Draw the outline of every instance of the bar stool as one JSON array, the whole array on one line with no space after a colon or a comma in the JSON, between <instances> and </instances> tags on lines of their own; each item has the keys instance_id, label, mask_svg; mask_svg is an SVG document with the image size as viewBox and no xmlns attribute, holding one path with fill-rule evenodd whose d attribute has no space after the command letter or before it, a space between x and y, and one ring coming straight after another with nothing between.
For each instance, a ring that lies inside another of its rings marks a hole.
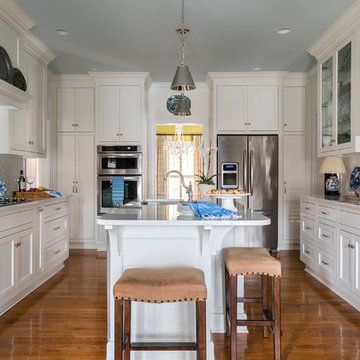
<instances>
[{"instance_id":1,"label":"bar stool","mask_svg":"<svg viewBox=\"0 0 360 360\"><path fill-rule=\"evenodd\" d=\"M114 286L113 291L115 299L115 360L130 360L130 351L197 351L197 360L206 360L206 305L207 291L204 278L204 274L201 270L193 268L167 268L163 269L143 268L136 268L126 270ZM196 342L181 342L171 343L167 342L163 343L155 342L131 343L131 305L132 301L138 302L157 303L155 304L189 301L196 301Z\"/></svg>"},{"instance_id":2,"label":"bar stool","mask_svg":"<svg viewBox=\"0 0 360 360\"><path fill-rule=\"evenodd\" d=\"M271 256L267 250L263 248L227 248L223 250L223 256L225 263L225 282L226 316L226 328L227 336L230 336L230 346L231 360L236 360L237 348L237 326L263 326L263 336L268 338L268 329L270 328L273 333L274 349L274 360L281 360L281 305L280 291L281 265L280 261ZM262 276L262 297L237 297L237 275L247 275L249 274L257 274ZM263 316L263 320L237 320L237 303L262 303ZM268 277L272 277L272 296L273 310L268 310L268 287L267 285Z\"/></svg>"}]
</instances>

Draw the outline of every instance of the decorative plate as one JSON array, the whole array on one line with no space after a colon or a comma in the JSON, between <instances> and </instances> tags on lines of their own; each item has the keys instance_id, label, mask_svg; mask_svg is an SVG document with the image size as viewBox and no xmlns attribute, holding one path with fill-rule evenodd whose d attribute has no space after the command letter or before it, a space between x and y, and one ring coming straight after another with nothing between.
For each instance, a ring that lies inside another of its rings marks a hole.
<instances>
[{"instance_id":1,"label":"decorative plate","mask_svg":"<svg viewBox=\"0 0 360 360\"><path fill-rule=\"evenodd\" d=\"M4 48L0 46L0 79L1 79L11 84L12 84L14 74L13 69L12 63L9 56Z\"/></svg>"},{"instance_id":2,"label":"decorative plate","mask_svg":"<svg viewBox=\"0 0 360 360\"><path fill-rule=\"evenodd\" d=\"M166 104L167 108L168 111L173 114L175 110L179 100L181 97L181 95L174 95L170 97L169 97ZM186 96L184 96L188 103L189 108L191 108L191 100Z\"/></svg>"},{"instance_id":3,"label":"decorative plate","mask_svg":"<svg viewBox=\"0 0 360 360\"><path fill-rule=\"evenodd\" d=\"M359 188L360 186L360 167L355 167L352 172L350 176L350 188L353 190L355 190Z\"/></svg>"},{"instance_id":4,"label":"decorative plate","mask_svg":"<svg viewBox=\"0 0 360 360\"><path fill-rule=\"evenodd\" d=\"M24 91L26 91L27 87L26 81L22 73L18 68L13 68L14 72L13 85L18 88Z\"/></svg>"},{"instance_id":5,"label":"decorative plate","mask_svg":"<svg viewBox=\"0 0 360 360\"><path fill-rule=\"evenodd\" d=\"M4 181L1 177L1 169L0 172L0 198L4 197L7 191L7 187L5 182Z\"/></svg>"}]
</instances>

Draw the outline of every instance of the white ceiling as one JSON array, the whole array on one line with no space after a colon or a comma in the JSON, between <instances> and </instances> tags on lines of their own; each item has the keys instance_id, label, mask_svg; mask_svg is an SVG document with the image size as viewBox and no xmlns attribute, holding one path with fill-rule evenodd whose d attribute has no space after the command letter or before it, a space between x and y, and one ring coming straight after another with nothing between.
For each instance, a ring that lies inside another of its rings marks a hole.
<instances>
[{"instance_id":1,"label":"white ceiling","mask_svg":"<svg viewBox=\"0 0 360 360\"><path fill-rule=\"evenodd\" d=\"M179 60L179 41L174 29L180 26L181 0L16 0L15 0L34 20L37 24L33 31L58 57L50 64L50 69L56 73L87 73L92 66L99 70L130 71L149 71L154 81L171 81L174 72ZM195 81L204 81L208 71L251 71L256 67L268 70L308 71L316 62L306 51L344 12L356 0L185 0L185 26L191 29L185 49L185 61L190 67ZM56 35L54 30L58 27L64 27L70 29L70 35L65 37ZM281 36L276 34L277 28L290 26L294 29L290 34Z\"/></svg>"}]
</instances>

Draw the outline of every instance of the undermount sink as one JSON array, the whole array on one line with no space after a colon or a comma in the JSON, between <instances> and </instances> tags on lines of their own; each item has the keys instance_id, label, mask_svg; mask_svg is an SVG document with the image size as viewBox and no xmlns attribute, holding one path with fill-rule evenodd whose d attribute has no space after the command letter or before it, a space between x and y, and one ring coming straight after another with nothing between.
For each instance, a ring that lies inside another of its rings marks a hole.
<instances>
[{"instance_id":1,"label":"undermount sink","mask_svg":"<svg viewBox=\"0 0 360 360\"><path fill-rule=\"evenodd\" d=\"M180 199L146 199L141 202L144 205L176 205L184 202L184 200Z\"/></svg>"}]
</instances>

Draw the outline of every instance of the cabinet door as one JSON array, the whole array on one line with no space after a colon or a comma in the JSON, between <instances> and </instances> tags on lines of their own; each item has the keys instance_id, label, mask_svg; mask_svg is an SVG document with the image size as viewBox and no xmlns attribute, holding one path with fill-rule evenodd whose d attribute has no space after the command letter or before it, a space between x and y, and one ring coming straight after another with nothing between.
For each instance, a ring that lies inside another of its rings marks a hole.
<instances>
[{"instance_id":1,"label":"cabinet door","mask_svg":"<svg viewBox=\"0 0 360 360\"><path fill-rule=\"evenodd\" d=\"M57 137L57 150L56 154L57 158L57 189L65 194L71 194L75 195L69 198L69 216L70 220L69 225L69 236L72 238L76 238L77 222L77 212L75 194L76 167L75 162L76 154L76 145L75 147L76 138L74 134L59 134Z\"/></svg>"},{"instance_id":2,"label":"cabinet door","mask_svg":"<svg viewBox=\"0 0 360 360\"><path fill-rule=\"evenodd\" d=\"M246 130L247 114L247 86L216 86L216 104L217 108L216 121L216 126L218 131L242 130Z\"/></svg>"},{"instance_id":3,"label":"cabinet door","mask_svg":"<svg viewBox=\"0 0 360 360\"><path fill-rule=\"evenodd\" d=\"M99 141L102 142L119 142L120 127L119 129L120 119L120 86L99 86L98 91L98 100L99 104L98 117Z\"/></svg>"},{"instance_id":4,"label":"cabinet door","mask_svg":"<svg viewBox=\"0 0 360 360\"><path fill-rule=\"evenodd\" d=\"M33 98L30 102L30 129L29 134L31 149L31 151L41 154L45 154L46 148L46 110L45 106L46 78L46 67L36 59L29 55L27 59L28 65L28 85Z\"/></svg>"},{"instance_id":5,"label":"cabinet door","mask_svg":"<svg viewBox=\"0 0 360 360\"><path fill-rule=\"evenodd\" d=\"M248 121L249 129L254 131L263 130L275 131L278 130L278 110L279 106L278 99L278 86L248 86Z\"/></svg>"},{"instance_id":6,"label":"cabinet door","mask_svg":"<svg viewBox=\"0 0 360 360\"><path fill-rule=\"evenodd\" d=\"M34 230L32 227L31 229L24 231L20 233L16 234L15 245L15 251L16 255L15 262L16 265L15 268L17 287L20 287L25 284L29 284L34 277Z\"/></svg>"},{"instance_id":7,"label":"cabinet door","mask_svg":"<svg viewBox=\"0 0 360 360\"><path fill-rule=\"evenodd\" d=\"M300 236L300 197L305 191L304 179L306 176L306 169L305 156L306 148L305 135L285 135L284 138L284 241L288 243L298 244Z\"/></svg>"},{"instance_id":8,"label":"cabinet door","mask_svg":"<svg viewBox=\"0 0 360 360\"><path fill-rule=\"evenodd\" d=\"M121 114L120 131L120 141L125 142L141 142L141 133L143 129L143 126L141 122L142 117L141 90L140 86L121 86L120 91L120 110Z\"/></svg>"},{"instance_id":9,"label":"cabinet door","mask_svg":"<svg viewBox=\"0 0 360 360\"><path fill-rule=\"evenodd\" d=\"M354 243L353 241L354 248L351 250L355 253L353 254L354 262L354 280L353 278L354 284L354 288L355 294L359 299L360 297L360 237L355 235L354 239Z\"/></svg>"},{"instance_id":10,"label":"cabinet door","mask_svg":"<svg viewBox=\"0 0 360 360\"><path fill-rule=\"evenodd\" d=\"M76 119L76 92L75 88L58 88L56 92L56 102L57 124L57 132L71 132L75 131Z\"/></svg>"},{"instance_id":11,"label":"cabinet door","mask_svg":"<svg viewBox=\"0 0 360 360\"><path fill-rule=\"evenodd\" d=\"M345 231L341 230L339 231L338 252L338 281L341 286L350 290L352 290L352 281L354 264L353 263L353 249L351 248L352 242L353 244L354 235Z\"/></svg>"},{"instance_id":12,"label":"cabinet door","mask_svg":"<svg viewBox=\"0 0 360 360\"><path fill-rule=\"evenodd\" d=\"M94 89L90 88L77 88L76 91L76 131L83 132L94 132Z\"/></svg>"},{"instance_id":13,"label":"cabinet door","mask_svg":"<svg viewBox=\"0 0 360 360\"><path fill-rule=\"evenodd\" d=\"M78 239L95 239L95 156L95 152L94 135L76 135L76 178L77 184L76 189L77 205L76 226L78 230L77 235ZM70 224L75 221L70 216Z\"/></svg>"},{"instance_id":14,"label":"cabinet door","mask_svg":"<svg viewBox=\"0 0 360 360\"><path fill-rule=\"evenodd\" d=\"M284 87L284 105L283 110L284 131L289 132L305 132L306 114L306 92L304 86L300 86L296 87Z\"/></svg>"},{"instance_id":15,"label":"cabinet door","mask_svg":"<svg viewBox=\"0 0 360 360\"><path fill-rule=\"evenodd\" d=\"M11 235L0 239L0 299L4 298L11 292L15 289L15 246L14 248L15 240L14 235Z\"/></svg>"}]
</instances>

